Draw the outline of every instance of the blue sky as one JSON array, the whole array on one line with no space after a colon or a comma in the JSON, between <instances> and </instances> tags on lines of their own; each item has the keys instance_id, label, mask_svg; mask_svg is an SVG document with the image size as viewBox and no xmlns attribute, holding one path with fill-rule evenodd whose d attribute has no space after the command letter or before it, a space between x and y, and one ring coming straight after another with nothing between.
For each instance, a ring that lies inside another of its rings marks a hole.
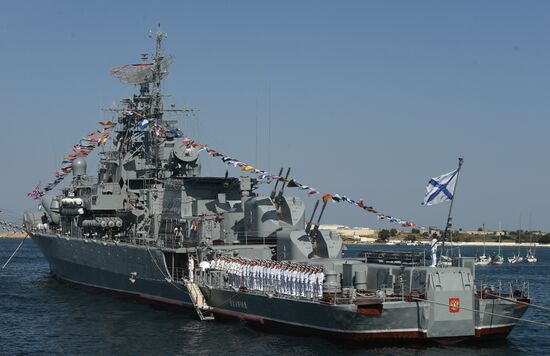
<instances>
[{"instance_id":1,"label":"blue sky","mask_svg":"<svg viewBox=\"0 0 550 356\"><path fill-rule=\"evenodd\" d=\"M528 228L530 215L532 228L550 231L548 142L550 79L550 3L542 1L353 1L345 2L291 1L128 2L14 1L3 3L0 18L1 118L2 124L0 206L15 215L36 205L24 195L39 181L46 184L64 156L80 137L97 128L96 121L112 118L99 110L133 93L134 88L121 84L108 73L113 66L139 61L139 53L152 52L153 44L146 34L160 22L168 36L164 49L177 57L164 86L167 104L187 105L201 109L197 117L181 120L180 126L190 136L225 153L274 172L290 166L296 179L324 191L362 198L381 211L425 225L444 226L448 205L421 207L428 178L453 170L460 155L465 161L455 201L454 226L472 230L485 223L490 228L517 229L522 215L522 228ZM394 227L349 205L329 205L323 222L362 226ZM203 157L204 175L222 175L226 168L221 162ZM271 148L267 144L269 101L271 105ZM259 113L259 146L256 150L256 105ZM312 208L314 200L298 193ZM92 158L89 165L93 171L98 162Z\"/></svg>"}]
</instances>

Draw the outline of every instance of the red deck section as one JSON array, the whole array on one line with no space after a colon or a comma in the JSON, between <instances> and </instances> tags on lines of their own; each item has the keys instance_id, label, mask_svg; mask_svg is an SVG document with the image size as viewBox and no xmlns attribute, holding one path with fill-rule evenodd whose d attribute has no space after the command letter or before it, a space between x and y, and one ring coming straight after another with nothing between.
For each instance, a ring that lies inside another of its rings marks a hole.
<instances>
[{"instance_id":1,"label":"red deck section","mask_svg":"<svg viewBox=\"0 0 550 356\"><path fill-rule=\"evenodd\" d=\"M481 338L504 338L510 333L513 328L513 326L505 326L503 327L495 327L479 329L476 329L475 334L476 337Z\"/></svg>"}]
</instances>

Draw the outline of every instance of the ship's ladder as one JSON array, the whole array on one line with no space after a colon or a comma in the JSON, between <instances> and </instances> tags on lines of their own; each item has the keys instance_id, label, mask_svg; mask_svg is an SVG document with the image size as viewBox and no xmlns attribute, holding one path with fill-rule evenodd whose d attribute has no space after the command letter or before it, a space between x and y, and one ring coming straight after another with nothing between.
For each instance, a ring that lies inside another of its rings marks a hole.
<instances>
[{"instance_id":1,"label":"ship's ladder","mask_svg":"<svg viewBox=\"0 0 550 356\"><path fill-rule=\"evenodd\" d=\"M208 305L206 301L202 292L196 283L190 281L186 281L185 285L186 285L188 291L192 302L199 317L203 321L214 320L214 316L212 312L213 308Z\"/></svg>"}]
</instances>

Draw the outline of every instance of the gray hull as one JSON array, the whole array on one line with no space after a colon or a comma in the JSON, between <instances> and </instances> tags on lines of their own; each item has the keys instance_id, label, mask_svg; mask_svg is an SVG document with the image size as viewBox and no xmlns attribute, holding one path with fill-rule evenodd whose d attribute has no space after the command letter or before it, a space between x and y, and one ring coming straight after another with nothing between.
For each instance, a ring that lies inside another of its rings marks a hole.
<instances>
[{"instance_id":1,"label":"gray hull","mask_svg":"<svg viewBox=\"0 0 550 356\"><path fill-rule=\"evenodd\" d=\"M117 244L110 242L69 238L43 234L33 234L32 238L39 247L48 261L52 274L63 280L78 284L136 296L142 298L175 305L192 307L192 303L184 286L175 285L167 280L168 272L166 268L163 254L160 250L143 246Z\"/></svg>"},{"instance_id":2,"label":"gray hull","mask_svg":"<svg viewBox=\"0 0 550 356\"><path fill-rule=\"evenodd\" d=\"M267 328L278 328L284 331L304 331L308 333L323 334L347 340L364 341L369 340L438 339L453 339L460 340L490 336L506 337L515 324L510 319L481 314L475 315L475 330L459 333L449 330L444 334L433 334L430 318L432 309L428 302L386 302L379 308L362 309L350 304L335 305L268 295L262 293L210 288L204 286L200 289L217 317L230 317L248 321ZM190 297L183 283L170 280L163 252L157 248L81 239L45 234L33 234L32 238L47 258L51 271L57 278L77 284L178 306L193 307ZM497 314L521 317L525 310L512 303L496 300L476 300L476 309L490 311Z\"/></svg>"},{"instance_id":3,"label":"gray hull","mask_svg":"<svg viewBox=\"0 0 550 356\"><path fill-rule=\"evenodd\" d=\"M385 305L382 313L376 315L363 313L353 306L349 305L342 305L322 304L306 301L301 301L242 292L237 293L229 291L203 288L205 295L217 313L250 321L266 327L276 327L298 329L308 329L319 334L326 334L335 337L353 340L384 339L421 339L426 338L425 321L423 317L424 313L420 312L424 307L418 304L412 305Z\"/></svg>"}]
</instances>

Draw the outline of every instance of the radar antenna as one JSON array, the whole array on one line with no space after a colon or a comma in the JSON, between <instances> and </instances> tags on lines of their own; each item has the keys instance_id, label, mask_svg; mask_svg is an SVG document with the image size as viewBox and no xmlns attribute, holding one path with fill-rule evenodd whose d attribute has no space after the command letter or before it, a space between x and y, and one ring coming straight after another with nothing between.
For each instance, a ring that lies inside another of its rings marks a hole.
<instances>
[{"instance_id":1,"label":"radar antenna","mask_svg":"<svg viewBox=\"0 0 550 356\"><path fill-rule=\"evenodd\" d=\"M166 33L162 32L159 23L156 34L156 50L153 62L149 62L149 58L148 54L142 54L141 57L143 63L131 64L127 64L119 67L113 68L111 72L113 76L117 77L120 81L127 84L138 85L151 83L155 83L155 91L160 92L160 81L165 78L168 73L168 68L174 61L174 56L169 54L167 55L163 54L161 50L161 40L167 37ZM152 37L151 33L148 37Z\"/></svg>"}]
</instances>

